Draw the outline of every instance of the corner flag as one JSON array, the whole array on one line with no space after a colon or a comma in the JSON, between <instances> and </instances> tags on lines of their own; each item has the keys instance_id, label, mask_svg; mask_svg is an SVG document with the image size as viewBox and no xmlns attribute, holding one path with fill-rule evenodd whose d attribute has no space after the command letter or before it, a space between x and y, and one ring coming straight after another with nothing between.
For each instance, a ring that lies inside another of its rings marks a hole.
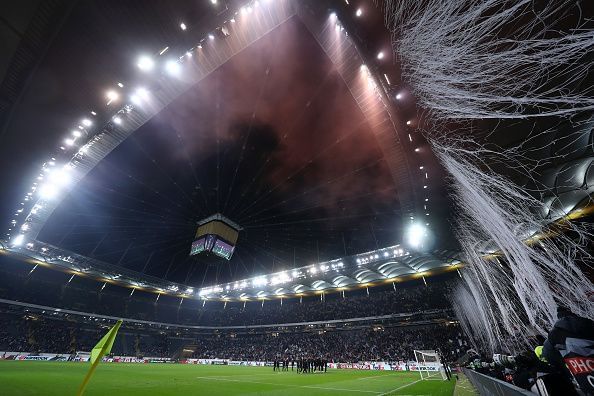
<instances>
[{"instance_id":1,"label":"corner flag","mask_svg":"<svg viewBox=\"0 0 594 396\"><path fill-rule=\"evenodd\" d=\"M110 353L117 333L122 323L122 320L118 320L116 324L104 335L91 351L91 356L90 360L91 364L91 367L85 378L79 388L77 395L82 396L86 387L96 368L98 364L106 354Z\"/></svg>"}]
</instances>

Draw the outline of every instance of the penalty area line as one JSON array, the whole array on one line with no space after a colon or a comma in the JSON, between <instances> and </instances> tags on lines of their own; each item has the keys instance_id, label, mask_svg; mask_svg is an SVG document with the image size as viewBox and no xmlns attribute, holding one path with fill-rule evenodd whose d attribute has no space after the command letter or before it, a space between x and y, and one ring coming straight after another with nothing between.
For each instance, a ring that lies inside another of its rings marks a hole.
<instances>
[{"instance_id":1,"label":"penalty area line","mask_svg":"<svg viewBox=\"0 0 594 396\"><path fill-rule=\"evenodd\" d=\"M242 383L249 383L266 385L277 386L281 386L295 388L319 389L326 390L342 392L346 392L369 393L381 396L379 392L363 390L349 389L342 388L326 387L310 385L294 385L290 384L274 383L258 381L250 381L246 380L232 379L216 377L196 377L197 379L201 379L215 381L235 382Z\"/></svg>"}]
</instances>

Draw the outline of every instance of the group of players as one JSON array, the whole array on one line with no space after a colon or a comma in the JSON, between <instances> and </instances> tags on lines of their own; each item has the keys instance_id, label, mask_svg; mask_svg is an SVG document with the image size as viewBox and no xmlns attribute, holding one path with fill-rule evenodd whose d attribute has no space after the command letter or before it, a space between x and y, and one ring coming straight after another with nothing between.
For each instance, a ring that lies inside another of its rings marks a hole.
<instances>
[{"instance_id":1,"label":"group of players","mask_svg":"<svg viewBox=\"0 0 594 396\"><path fill-rule=\"evenodd\" d=\"M328 365L328 361L320 358L316 359L309 359L305 358L297 359L280 359L276 358L273 363L273 371L289 371L289 367L291 368L291 372L295 370L295 365L297 368L297 373L313 373L317 371L320 372L327 372Z\"/></svg>"}]
</instances>

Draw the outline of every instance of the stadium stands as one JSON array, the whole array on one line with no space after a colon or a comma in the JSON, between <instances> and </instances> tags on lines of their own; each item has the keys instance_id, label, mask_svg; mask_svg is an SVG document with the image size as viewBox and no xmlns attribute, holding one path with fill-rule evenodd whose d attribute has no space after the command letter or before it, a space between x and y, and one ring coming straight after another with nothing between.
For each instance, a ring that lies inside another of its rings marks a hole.
<instances>
[{"instance_id":1,"label":"stadium stands","mask_svg":"<svg viewBox=\"0 0 594 396\"><path fill-rule=\"evenodd\" d=\"M116 355L143 357L179 357L181 349L191 344L193 358L225 359L251 361L269 361L278 356L324 356L330 360L344 362L377 361L408 361L414 358L413 349L440 349L448 361L452 361L465 352L467 345L458 326L451 323L434 325L414 325L394 327L370 326L343 331L332 329L325 330L315 329L288 332L276 329L259 330L251 329L245 332L217 331L206 334L195 331L182 331L178 328L154 328L148 325L137 327L129 326L122 329L112 352ZM3 307L0 313L0 351L11 351L16 352L74 354L78 351L89 351L111 323L101 320L72 315L67 317L49 312L32 314L30 310Z\"/></svg>"}]
</instances>

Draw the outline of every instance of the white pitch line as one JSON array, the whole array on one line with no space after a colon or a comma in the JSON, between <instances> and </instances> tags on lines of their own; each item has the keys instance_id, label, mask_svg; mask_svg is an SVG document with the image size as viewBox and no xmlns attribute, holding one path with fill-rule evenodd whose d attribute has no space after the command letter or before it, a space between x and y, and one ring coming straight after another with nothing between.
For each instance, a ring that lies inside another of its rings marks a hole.
<instances>
[{"instance_id":1,"label":"white pitch line","mask_svg":"<svg viewBox=\"0 0 594 396\"><path fill-rule=\"evenodd\" d=\"M412 385L421 381L421 379L420 379L418 380L417 380L399 387L383 393L382 393L377 396L383 396L388 395L391 393L407 387Z\"/></svg>"},{"instance_id":2,"label":"white pitch line","mask_svg":"<svg viewBox=\"0 0 594 396\"><path fill-rule=\"evenodd\" d=\"M236 382L250 383L267 385L291 387L298 388L319 389L335 391L346 392L371 393L375 395L379 395L379 393L374 391L359 390L339 388L326 387L316 386L310 385L312 386L297 385L277 383L273 383L257 381L250 381L244 380L232 379L213 377L195 377L199 379L219 381Z\"/></svg>"}]
</instances>

